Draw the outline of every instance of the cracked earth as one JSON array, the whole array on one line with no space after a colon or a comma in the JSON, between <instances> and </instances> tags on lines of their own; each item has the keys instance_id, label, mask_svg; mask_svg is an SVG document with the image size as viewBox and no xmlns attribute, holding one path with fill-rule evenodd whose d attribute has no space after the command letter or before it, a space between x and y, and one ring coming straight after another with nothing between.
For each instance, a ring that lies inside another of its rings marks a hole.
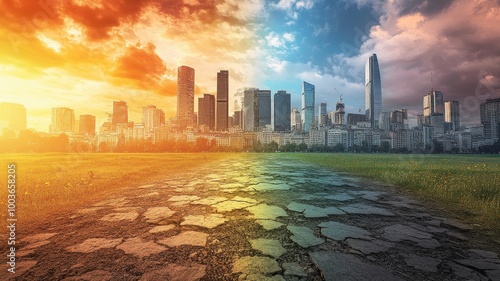
<instances>
[{"instance_id":1,"label":"cracked earth","mask_svg":"<svg viewBox=\"0 0 500 281\"><path fill-rule=\"evenodd\" d=\"M312 280L500 280L499 243L484 237L467 225L441 215L421 203L397 192L392 187L277 156L249 154L231 157L171 176L166 175L163 181L145 182L142 186L125 187L115 195L70 213L43 222L24 233L19 234L17 274L3 274L1 278L22 280Z\"/></svg>"}]
</instances>

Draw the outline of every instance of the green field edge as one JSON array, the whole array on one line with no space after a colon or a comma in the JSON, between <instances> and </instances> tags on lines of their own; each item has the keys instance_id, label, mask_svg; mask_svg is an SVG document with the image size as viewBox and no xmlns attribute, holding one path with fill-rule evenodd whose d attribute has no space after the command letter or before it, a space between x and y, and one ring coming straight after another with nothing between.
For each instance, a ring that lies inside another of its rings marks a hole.
<instances>
[{"instance_id":1,"label":"green field edge","mask_svg":"<svg viewBox=\"0 0 500 281\"><path fill-rule=\"evenodd\" d=\"M391 185L399 192L417 199L442 215L460 220L489 235L500 238L500 157L492 155L481 156L459 155L393 155L340 153L336 154L314 153L285 153L281 155L294 160L315 164L333 171L342 172Z\"/></svg>"}]
</instances>

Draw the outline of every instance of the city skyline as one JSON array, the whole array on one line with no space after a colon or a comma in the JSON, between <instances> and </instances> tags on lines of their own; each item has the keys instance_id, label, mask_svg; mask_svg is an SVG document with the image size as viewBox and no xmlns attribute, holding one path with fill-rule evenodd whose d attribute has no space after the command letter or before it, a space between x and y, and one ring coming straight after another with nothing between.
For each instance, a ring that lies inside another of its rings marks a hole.
<instances>
[{"instance_id":1,"label":"city skyline","mask_svg":"<svg viewBox=\"0 0 500 281\"><path fill-rule=\"evenodd\" d=\"M346 112L357 112L364 107L364 65L371 53L378 53L384 96L384 111L408 107L409 118L413 120L420 111L421 94L434 87L446 94L449 99L458 101L463 108L461 117L465 124L479 123L479 104L500 95L499 45L500 33L495 27L500 20L500 9L497 1L379 1L344 0L335 2L304 0L243 1L234 6L232 1L221 1L216 4L200 3L194 0L178 1L171 5L158 1L137 2L130 6L120 2L82 1L51 2L51 6L36 2L23 2L6 0L0 20L3 34L0 50L0 82L4 87L0 101L23 104L28 112L28 127L47 132L50 123L51 107L73 107L76 114L94 114L99 125L105 121L109 103L116 100L125 100L130 107L130 120L140 120L143 105L153 104L165 110L167 119L176 115L176 68L186 64L196 69L195 103L204 93L216 95L216 73L221 69L229 70L229 114L233 112L233 94L246 87L257 87L274 91L285 90L292 95L292 108L300 105L301 81L308 81L316 86L316 101L333 105L343 93Z\"/></svg>"}]
</instances>

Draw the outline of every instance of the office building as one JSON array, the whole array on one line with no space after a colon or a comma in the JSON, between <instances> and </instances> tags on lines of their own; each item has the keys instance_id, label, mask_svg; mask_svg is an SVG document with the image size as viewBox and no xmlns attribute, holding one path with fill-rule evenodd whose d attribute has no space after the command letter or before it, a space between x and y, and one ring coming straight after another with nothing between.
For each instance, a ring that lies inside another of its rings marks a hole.
<instances>
[{"instance_id":1,"label":"office building","mask_svg":"<svg viewBox=\"0 0 500 281\"><path fill-rule=\"evenodd\" d=\"M444 115L444 110L443 93L439 91L431 90L429 93L424 96L423 101L423 114L425 117L435 115Z\"/></svg>"},{"instance_id":2,"label":"office building","mask_svg":"<svg viewBox=\"0 0 500 281\"><path fill-rule=\"evenodd\" d=\"M258 124L259 128L263 129L264 128L271 125L271 91L269 90L258 90L257 97L258 119Z\"/></svg>"},{"instance_id":3,"label":"office building","mask_svg":"<svg viewBox=\"0 0 500 281\"><path fill-rule=\"evenodd\" d=\"M208 126L210 130L215 130L215 96L213 95L208 94L204 94L203 98L198 98L198 126L203 125L204 125Z\"/></svg>"},{"instance_id":4,"label":"office building","mask_svg":"<svg viewBox=\"0 0 500 281\"><path fill-rule=\"evenodd\" d=\"M177 120L179 123L181 130L194 125L194 98L195 76L195 71L192 67L185 66L178 67L177 86Z\"/></svg>"},{"instance_id":5,"label":"office building","mask_svg":"<svg viewBox=\"0 0 500 281\"><path fill-rule=\"evenodd\" d=\"M228 131L228 103L229 83L228 78L229 80L229 75L227 70L222 70L217 73L217 94L216 117L216 131Z\"/></svg>"},{"instance_id":6,"label":"office building","mask_svg":"<svg viewBox=\"0 0 500 281\"><path fill-rule=\"evenodd\" d=\"M314 126L314 120L315 112L314 108L315 104L315 86L307 82L303 81L302 90L302 105L301 118L302 128L303 132L308 133Z\"/></svg>"},{"instance_id":7,"label":"office building","mask_svg":"<svg viewBox=\"0 0 500 281\"><path fill-rule=\"evenodd\" d=\"M343 102L342 103L342 98L340 98L340 101L336 103L336 110L334 114L333 124L340 125L344 125L345 123L345 106Z\"/></svg>"},{"instance_id":8,"label":"office building","mask_svg":"<svg viewBox=\"0 0 500 281\"><path fill-rule=\"evenodd\" d=\"M291 95L285 91L278 91L274 96L274 132L287 132L291 131Z\"/></svg>"},{"instance_id":9,"label":"office building","mask_svg":"<svg viewBox=\"0 0 500 281\"><path fill-rule=\"evenodd\" d=\"M4 124L3 128L11 130L15 132L19 132L27 128L27 113L26 109L23 105L14 103L4 102L0 102L0 122ZM0 135L4 132L2 131Z\"/></svg>"},{"instance_id":10,"label":"office building","mask_svg":"<svg viewBox=\"0 0 500 281\"><path fill-rule=\"evenodd\" d=\"M294 132L300 132L302 131L301 118L301 113L298 108L293 108L291 112L291 130Z\"/></svg>"},{"instance_id":11,"label":"office building","mask_svg":"<svg viewBox=\"0 0 500 281\"><path fill-rule=\"evenodd\" d=\"M61 107L56 108L52 108L52 115L51 124L49 129L50 133L54 134L67 133L73 133L74 131L75 118L74 115L74 110L69 108Z\"/></svg>"},{"instance_id":12,"label":"office building","mask_svg":"<svg viewBox=\"0 0 500 281\"><path fill-rule=\"evenodd\" d=\"M81 135L86 136L92 137L90 136L95 136L96 126L96 121L95 116L91 115L80 115L79 124L79 129L78 133Z\"/></svg>"},{"instance_id":13,"label":"office building","mask_svg":"<svg viewBox=\"0 0 500 281\"><path fill-rule=\"evenodd\" d=\"M372 128L379 128L379 118L382 111L382 101L381 82L379 66L378 61L376 54L372 54L367 61L365 68L365 97L366 117L366 121L370 123Z\"/></svg>"},{"instance_id":14,"label":"office building","mask_svg":"<svg viewBox=\"0 0 500 281\"><path fill-rule=\"evenodd\" d=\"M242 129L245 131L250 132L254 131L258 125L258 116L257 97L258 89L250 88L244 90L243 100L242 115Z\"/></svg>"},{"instance_id":15,"label":"office building","mask_svg":"<svg viewBox=\"0 0 500 281\"><path fill-rule=\"evenodd\" d=\"M327 104L325 103L320 103L318 113L319 113L318 118L318 126L321 127L325 127L330 124L328 124L328 123Z\"/></svg>"},{"instance_id":16,"label":"office building","mask_svg":"<svg viewBox=\"0 0 500 281\"><path fill-rule=\"evenodd\" d=\"M367 119L366 115L362 114L358 114L348 113L347 116L347 125L357 125L358 122L366 122L367 120Z\"/></svg>"},{"instance_id":17,"label":"office building","mask_svg":"<svg viewBox=\"0 0 500 281\"><path fill-rule=\"evenodd\" d=\"M494 141L498 141L500 138L500 97L495 99L488 99L480 105L480 115L481 123L484 127L484 137L487 139L491 139Z\"/></svg>"},{"instance_id":18,"label":"office building","mask_svg":"<svg viewBox=\"0 0 500 281\"><path fill-rule=\"evenodd\" d=\"M459 131L460 129L460 117L459 102L457 101L448 101L444 103L444 110L445 122L450 124L450 130L455 131Z\"/></svg>"},{"instance_id":19,"label":"office building","mask_svg":"<svg viewBox=\"0 0 500 281\"><path fill-rule=\"evenodd\" d=\"M153 132L155 128L157 128L161 126L161 124L165 123L165 115L163 111L159 109L155 108L157 107L153 105L149 105L147 106L142 108L142 124L144 124L144 128L147 136L149 133Z\"/></svg>"},{"instance_id":20,"label":"office building","mask_svg":"<svg viewBox=\"0 0 500 281\"><path fill-rule=\"evenodd\" d=\"M113 101L112 127L114 131L115 130L117 125L120 124L127 124L128 122L128 107L126 102L124 101Z\"/></svg>"}]
</instances>

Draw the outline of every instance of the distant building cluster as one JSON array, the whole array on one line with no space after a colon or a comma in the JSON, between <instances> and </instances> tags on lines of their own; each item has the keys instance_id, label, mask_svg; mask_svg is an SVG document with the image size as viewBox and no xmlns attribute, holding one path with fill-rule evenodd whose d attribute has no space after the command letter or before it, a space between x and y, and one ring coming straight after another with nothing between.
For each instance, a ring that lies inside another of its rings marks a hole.
<instances>
[{"instance_id":1,"label":"distant building cluster","mask_svg":"<svg viewBox=\"0 0 500 281\"><path fill-rule=\"evenodd\" d=\"M294 145L336 148L343 151L356 151L360 148L370 151L387 151L428 152L438 148L443 151L474 152L481 146L492 145L500 139L500 99L489 99L480 105L480 125L462 126L460 122L460 103L454 100L445 101L443 93L433 89L423 96L422 114L417 117L417 126L410 128L408 124L408 111L404 109L382 111L382 89L378 57L374 54L366 61L365 74L365 113L346 113L341 94L333 112L328 110L327 103L321 101L316 109L316 90L313 84L302 81L301 108L291 108L291 94L284 90L279 90L273 94L269 89L245 88L238 109L229 116L229 71L223 69L217 73L216 95L206 94L198 98L198 108L195 112L195 70L187 66L178 66L177 85L177 115L167 120L164 111L151 104L142 108L142 119L139 124L129 120L127 102L114 100L112 110L108 115L108 120L102 124L97 132L95 115L81 115L76 119L73 109L63 107L53 108L51 122L49 130L51 134L67 134L71 141L86 141L98 151L103 145L112 150L121 144L139 140L146 140L152 143L159 143L163 141L180 141L193 144L202 139L218 147L233 148L237 150L248 150L257 145L275 144L279 146ZM22 105L10 103L0 103L0 134L9 131L16 133L26 128L26 109Z\"/></svg>"}]
</instances>

